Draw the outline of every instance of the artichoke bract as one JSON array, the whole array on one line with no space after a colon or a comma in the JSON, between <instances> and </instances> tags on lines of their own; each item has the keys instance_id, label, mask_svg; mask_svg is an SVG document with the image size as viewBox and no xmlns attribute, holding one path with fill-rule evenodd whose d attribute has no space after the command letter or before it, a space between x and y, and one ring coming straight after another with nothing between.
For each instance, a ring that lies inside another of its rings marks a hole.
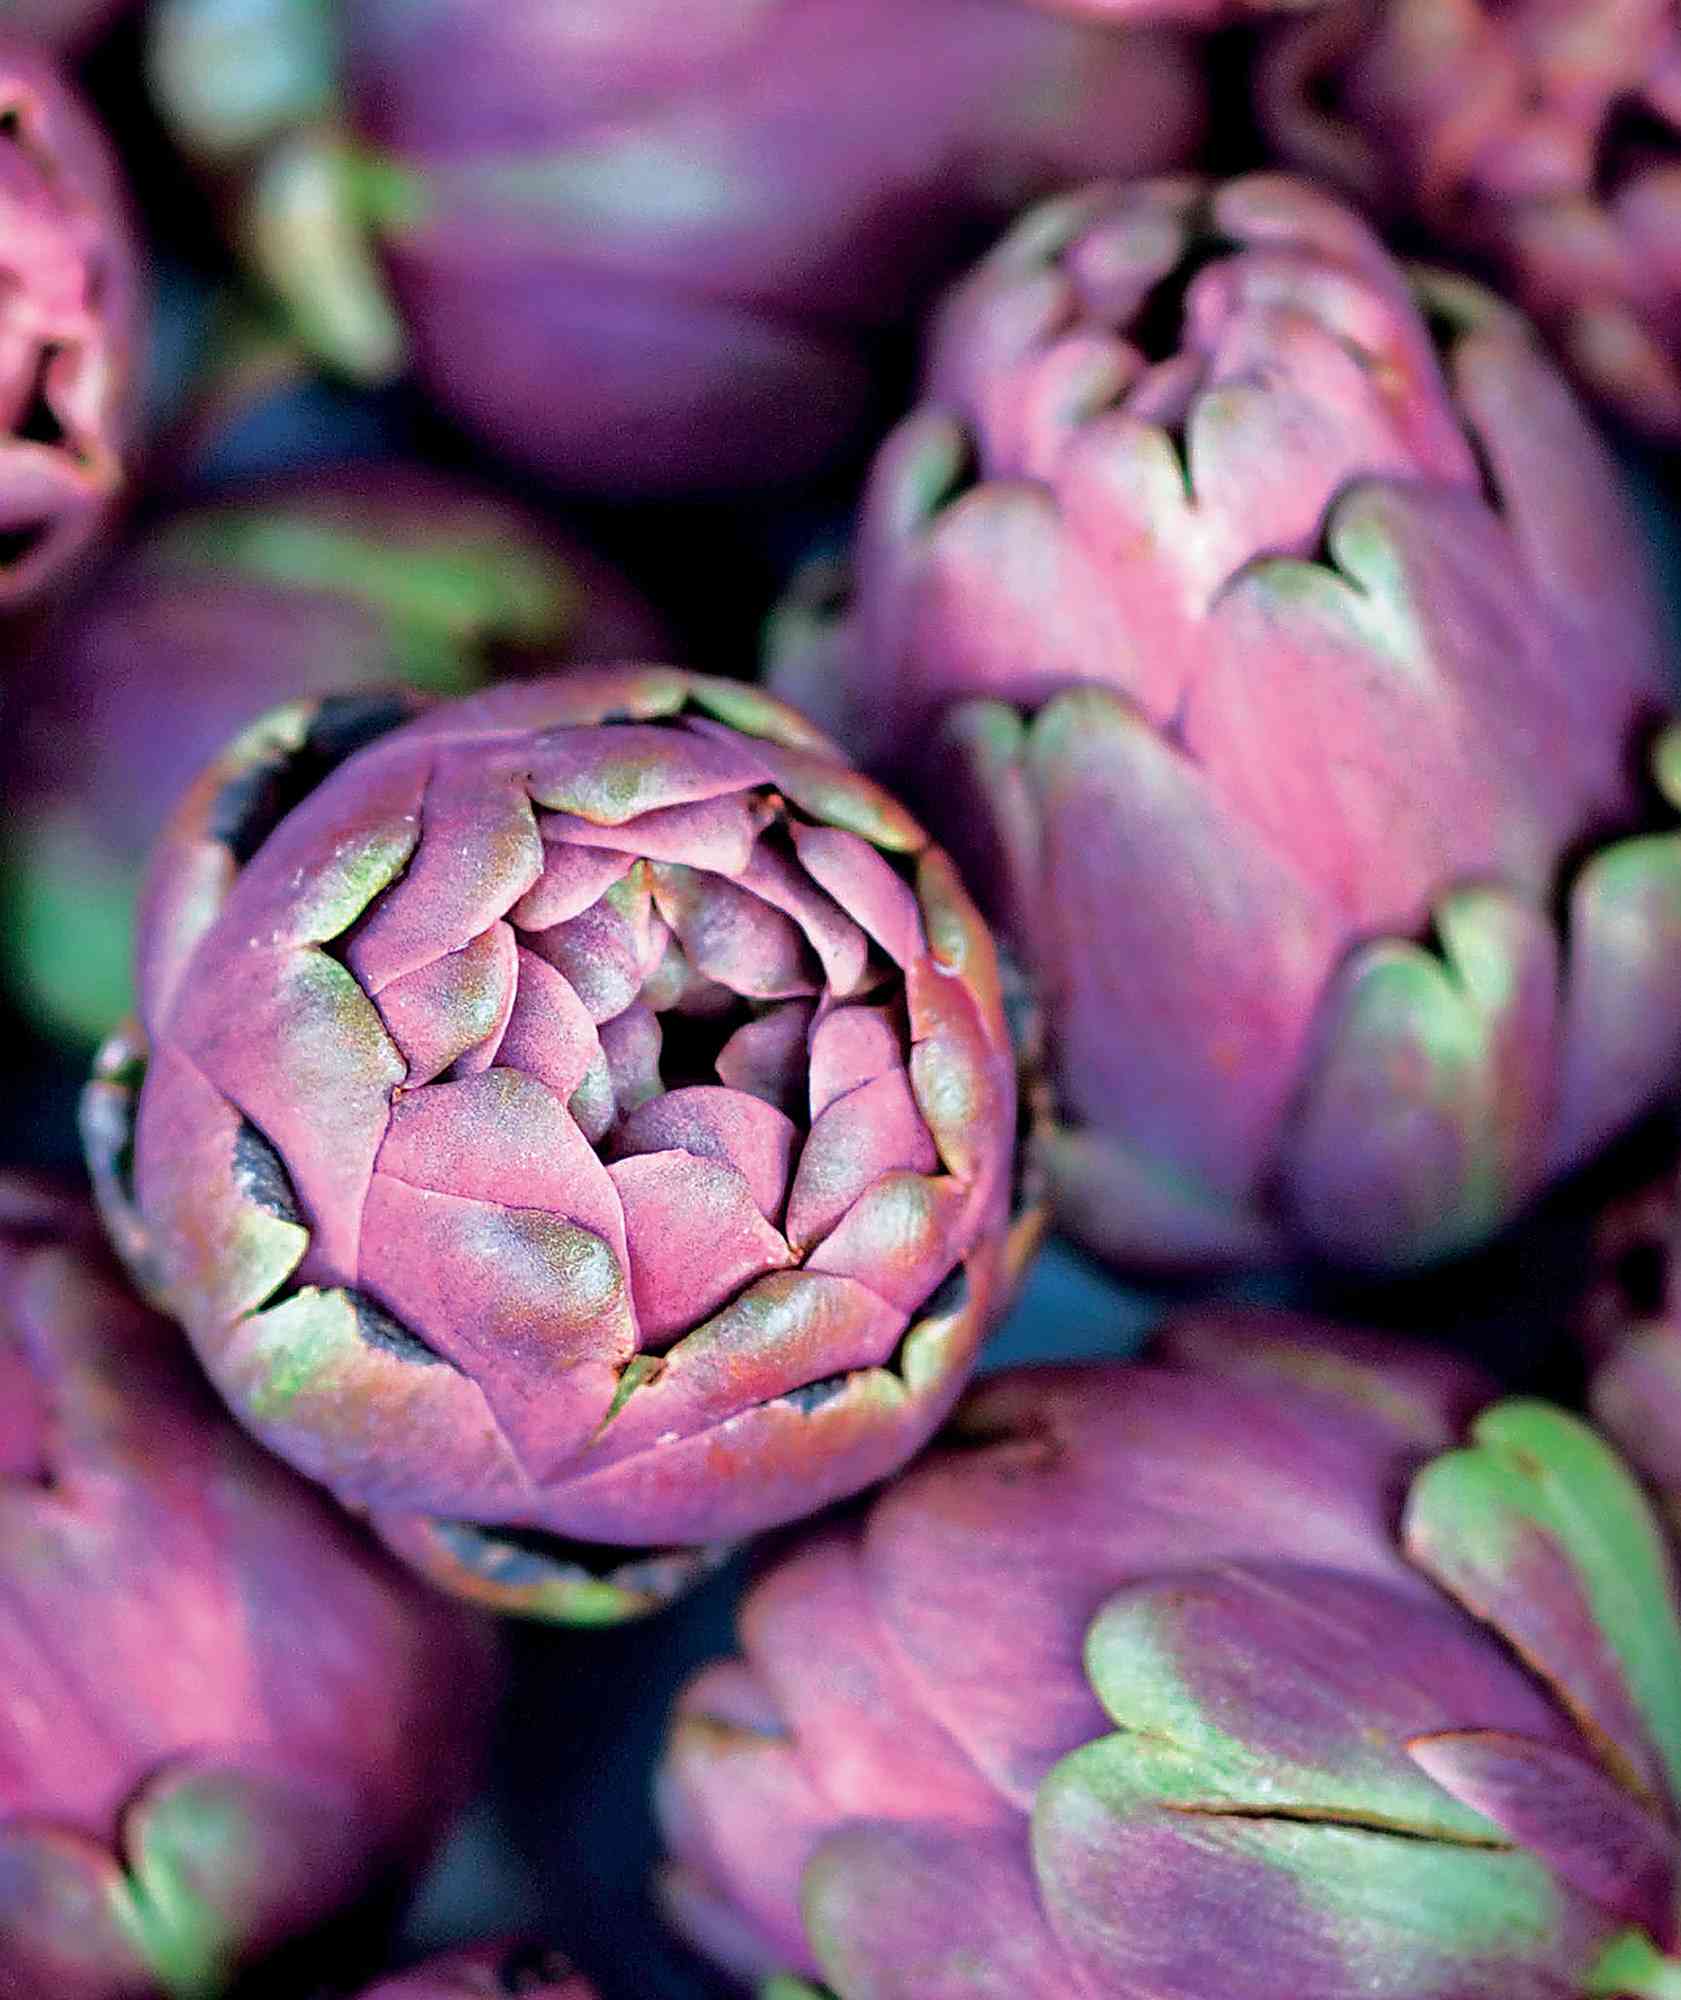
<instances>
[{"instance_id":1,"label":"artichoke bract","mask_svg":"<svg viewBox=\"0 0 1681 2000\"><path fill-rule=\"evenodd\" d=\"M1356 0L1279 29L1255 76L1257 110L1277 153L1348 191L1370 210L1428 230L1433 239L1488 268L1545 330L1580 381L1627 422L1671 442L1681 437L1681 69L1681 25L1669 0Z\"/></svg>"},{"instance_id":2,"label":"artichoke bract","mask_svg":"<svg viewBox=\"0 0 1681 2000\"><path fill-rule=\"evenodd\" d=\"M619 492L748 485L811 473L858 433L873 405L880 335L906 319L981 226L1072 175L1159 170L1187 159L1200 125L1203 89L1188 43L1163 29L1117 34L1047 17L1014 0L623 0L611 7L555 7L550 0L451 0L419 12L397 0L350 0L336 11L294 0L256 10L224 0L166 0L153 13L150 67L158 101L187 151L245 186L234 198L243 244L316 348L347 371L372 379L410 364L445 408L503 455L570 484Z\"/></svg>"},{"instance_id":3,"label":"artichoke bract","mask_svg":"<svg viewBox=\"0 0 1681 2000\"><path fill-rule=\"evenodd\" d=\"M1047 1155L1065 1221L1120 1262L1264 1262L1301 1249L1335 1260L1401 1266L1477 1242L1666 1091L1681 1064L1681 735L1663 733L1667 633L1640 533L1613 463L1521 321L1474 286L1396 265L1354 214L1299 181L1259 176L1214 188L1187 180L1088 190L1034 211L953 295L934 334L926 400L882 448L862 512L850 611L791 604L777 620L770 680L861 757L924 797L989 912L1041 976L1061 1118Z\"/></svg>"},{"instance_id":4,"label":"artichoke bract","mask_svg":"<svg viewBox=\"0 0 1681 2000\"><path fill-rule=\"evenodd\" d=\"M595 2000L594 1989L557 1956L532 1949L489 1946L456 1953L376 1984L362 1995L362 2000L501 2000L501 1996L519 1996L519 2000Z\"/></svg>"},{"instance_id":5,"label":"artichoke bract","mask_svg":"<svg viewBox=\"0 0 1681 2000\"><path fill-rule=\"evenodd\" d=\"M1681 1245L1681 1173L1673 1168L1652 1184L1613 1202L1599 1219L1594 1245L1599 1269L1579 1316L1582 1345L1590 1368L1589 1397L1595 1420L1662 1496L1675 1518L1681 1523L1681 1304L1677 1260Z\"/></svg>"},{"instance_id":6,"label":"artichoke bract","mask_svg":"<svg viewBox=\"0 0 1681 2000\"><path fill-rule=\"evenodd\" d=\"M137 421L143 309L138 254L125 190L101 131L50 60L5 37L0 21L0 183L6 220L0 257L0 567L0 610L14 606L62 577L106 525L125 487Z\"/></svg>"},{"instance_id":7,"label":"artichoke bract","mask_svg":"<svg viewBox=\"0 0 1681 2000\"><path fill-rule=\"evenodd\" d=\"M338 467L243 490L239 498L177 512L156 524L32 638L9 705L4 833L0 840L3 951L11 981L33 1018L56 1034L91 1046L132 1008L133 905L145 856L184 789L239 729L284 700L404 682L443 694L467 693L496 675L663 653L662 628L620 578L512 503L471 483L402 463Z\"/></svg>"},{"instance_id":8,"label":"artichoke bract","mask_svg":"<svg viewBox=\"0 0 1681 2000\"><path fill-rule=\"evenodd\" d=\"M817 1534L775 1563L749 1593L739 1620L743 1656L705 1669L680 1700L661 1781L662 1816L675 1857L665 1900L691 1938L743 1974L783 1967L782 2000L818 1979L841 2000L1446 2000L1498 1992L1531 2000L1673 1994L1680 1947L1681 1639L1673 1552L1638 1484L1593 1429L1549 1404L1514 1400L1485 1407L1457 1443L1478 1385L1448 1360L1303 1323L1214 1317L1175 1328L1159 1363L1006 1373L974 1389L938 1446L855 1521Z\"/></svg>"},{"instance_id":9,"label":"artichoke bract","mask_svg":"<svg viewBox=\"0 0 1681 2000\"><path fill-rule=\"evenodd\" d=\"M282 1455L371 1516L394 1547L450 1588L542 1616L609 1618L660 1600L698 1568L704 1546L805 1514L897 1468L948 1411L1035 1231L1012 1174L1017 1096L995 949L946 858L907 815L788 708L741 684L652 667L577 672L426 709L414 699L293 705L251 729L187 796L157 854L141 920L141 1037L115 1036L85 1101L90 1158L114 1234L141 1278L185 1324L212 1377L243 1420Z\"/></svg>"},{"instance_id":10,"label":"artichoke bract","mask_svg":"<svg viewBox=\"0 0 1681 2000\"><path fill-rule=\"evenodd\" d=\"M208 2000L247 1962L407 1883L468 1786L496 1681L486 1627L407 1576L316 1493L242 1436L207 1392L174 1330L128 1294L104 1260L91 1213L11 1177L0 1181L0 1993L14 2000L133 2000L137 1994Z\"/></svg>"}]
</instances>

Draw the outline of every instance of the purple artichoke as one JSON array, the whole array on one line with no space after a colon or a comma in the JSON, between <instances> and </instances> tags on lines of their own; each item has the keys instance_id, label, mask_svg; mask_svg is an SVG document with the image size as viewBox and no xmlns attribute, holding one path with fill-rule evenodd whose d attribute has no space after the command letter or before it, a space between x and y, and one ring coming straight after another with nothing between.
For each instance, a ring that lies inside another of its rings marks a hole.
<instances>
[{"instance_id":1,"label":"purple artichoke","mask_svg":"<svg viewBox=\"0 0 1681 2000\"><path fill-rule=\"evenodd\" d=\"M1287 159L1344 187L1370 209L1425 226L1438 240L1496 272L1589 389L1627 420L1672 442L1681 439L1681 21L1671 0L1355 0L1280 30L1257 78L1257 96L1269 137Z\"/></svg>"},{"instance_id":2,"label":"purple artichoke","mask_svg":"<svg viewBox=\"0 0 1681 2000\"><path fill-rule=\"evenodd\" d=\"M1477 1241L1666 1090L1681 1064L1681 844L1673 831L1620 840L1681 800L1681 734L1658 738L1665 633L1616 469L1518 319L1470 285L1397 267L1355 216L1298 182L1255 177L1216 189L1185 181L1089 190L1031 214L951 299L935 337L926 402L883 447L864 508L849 617L785 613L771 679L869 763L925 795L993 914L1041 974L1062 1121L1047 1155L1065 1219L1078 1235L1122 1261L1266 1261L1298 1247L1346 1261L1406 1264Z\"/></svg>"},{"instance_id":3,"label":"purple artichoke","mask_svg":"<svg viewBox=\"0 0 1681 2000\"><path fill-rule=\"evenodd\" d=\"M163 0L156 10L150 63L159 100L189 152L247 180L243 235L307 336L339 366L373 377L410 361L443 405L501 453L569 484L619 491L760 483L810 472L859 432L872 400L875 352L981 226L1073 174L1152 171L1186 159L1200 124L1203 88L1189 43L1163 30L1118 34L1049 18L1013 0L635 0L567 9L546 0L443 0L420 11L400 0L348 0L334 13L298 0L258 13L225 0ZM229 84L273 80L272 98Z\"/></svg>"},{"instance_id":4,"label":"purple artichoke","mask_svg":"<svg viewBox=\"0 0 1681 2000\"><path fill-rule=\"evenodd\" d=\"M91 1159L113 1230L138 1274L185 1324L220 1391L258 1436L373 1520L398 1551L446 1585L504 1608L581 1619L618 1616L666 1596L704 1560L698 1546L801 1516L898 1468L948 1411L1035 1231L1031 1211L1011 1216L1016 1093L994 949L943 853L791 710L740 684L651 667L574 673L431 708L412 698L293 705L252 728L190 793L161 846L141 916L141 1039L114 1038L87 1102Z\"/></svg>"},{"instance_id":5,"label":"purple artichoke","mask_svg":"<svg viewBox=\"0 0 1681 2000\"><path fill-rule=\"evenodd\" d=\"M141 862L183 789L239 729L282 700L406 682L440 693L466 693L497 672L656 655L663 650L661 628L615 576L509 503L468 484L405 466L376 465L314 473L171 518L154 528L38 637L9 716L7 827L0 853L4 947L14 987L39 1022L67 1037L94 1042L132 1007L133 908Z\"/></svg>"},{"instance_id":6,"label":"purple artichoke","mask_svg":"<svg viewBox=\"0 0 1681 2000\"><path fill-rule=\"evenodd\" d=\"M1596 1244L1600 1273L1584 1304L1580 1325L1591 1372L1590 1397L1595 1420L1665 1499L1677 1523L1681 1525L1681 1281L1677 1261L1681 1248L1681 1169L1672 1168L1657 1182L1612 1204L1600 1220Z\"/></svg>"},{"instance_id":7,"label":"purple artichoke","mask_svg":"<svg viewBox=\"0 0 1681 2000\"><path fill-rule=\"evenodd\" d=\"M468 1778L494 1676L484 1628L398 1572L311 1491L237 1433L189 1370L177 1334L122 1291L96 1251L91 1215L11 1178L0 1183L0 1993L7 2000L207 2000L245 1961L406 1880L419 1865Z\"/></svg>"},{"instance_id":8,"label":"purple artichoke","mask_svg":"<svg viewBox=\"0 0 1681 2000\"><path fill-rule=\"evenodd\" d=\"M553 1954L493 1946L455 1953L410 1972L381 1981L363 1994L362 2000L510 2000L596 2000L592 1987Z\"/></svg>"},{"instance_id":9,"label":"purple artichoke","mask_svg":"<svg viewBox=\"0 0 1681 2000\"><path fill-rule=\"evenodd\" d=\"M1297 1322L1256 1320L1181 1327L1161 1365L1025 1371L977 1387L938 1448L851 1523L817 1534L770 1569L745 1600L741 1658L706 1669L681 1699L662 1779L661 1810L675 1855L667 1902L694 1940L743 1974L776 1965L825 1981L837 2000L1438 2000L1669 1996L1681 1971L1681 1631L1673 1553L1639 1487L1592 1429L1547 1404L1512 1401L1485 1410L1462 1449L1449 1449L1477 1389L1452 1363Z\"/></svg>"},{"instance_id":10,"label":"purple artichoke","mask_svg":"<svg viewBox=\"0 0 1681 2000\"><path fill-rule=\"evenodd\" d=\"M0 282L0 611L14 606L60 578L107 523L125 484L137 415L141 303L138 258L126 197L103 137L55 67L20 44L0 43L0 200L5 212Z\"/></svg>"}]
</instances>

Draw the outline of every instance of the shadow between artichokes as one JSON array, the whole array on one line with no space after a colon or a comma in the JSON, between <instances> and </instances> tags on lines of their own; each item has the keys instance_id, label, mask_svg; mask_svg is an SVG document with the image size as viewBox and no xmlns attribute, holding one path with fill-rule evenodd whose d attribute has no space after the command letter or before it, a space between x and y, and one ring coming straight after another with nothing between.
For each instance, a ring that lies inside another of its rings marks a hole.
<instances>
[{"instance_id":1,"label":"shadow between artichokes","mask_svg":"<svg viewBox=\"0 0 1681 2000\"><path fill-rule=\"evenodd\" d=\"M486 1945L455 1952L379 1982L364 1991L359 2000L501 2000L596 2000L594 1988L559 1956L528 1947Z\"/></svg>"}]
</instances>

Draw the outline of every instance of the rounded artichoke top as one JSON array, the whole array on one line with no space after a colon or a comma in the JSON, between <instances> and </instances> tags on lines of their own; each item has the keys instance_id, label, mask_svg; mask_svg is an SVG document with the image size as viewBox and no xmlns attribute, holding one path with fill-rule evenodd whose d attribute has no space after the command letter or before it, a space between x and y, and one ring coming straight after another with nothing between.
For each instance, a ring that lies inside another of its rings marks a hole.
<instances>
[{"instance_id":1,"label":"rounded artichoke top","mask_svg":"<svg viewBox=\"0 0 1681 2000\"><path fill-rule=\"evenodd\" d=\"M1478 1242L1672 1087L1681 1033L1675 1001L1678 747L1655 565L1615 463L1520 318L1473 285L1397 264L1356 214L1300 181L1260 175L1214 187L1191 179L1089 189L1031 212L952 294L931 340L927 397L880 451L859 521L850 606L791 606L773 633L772 681L872 766L900 777L956 845L986 906L1040 977L1062 1120L1049 1165L1066 1225L1121 1262L1269 1261L1295 1248L1368 1264L1416 1263Z\"/></svg>"},{"instance_id":2,"label":"rounded artichoke top","mask_svg":"<svg viewBox=\"0 0 1681 2000\"><path fill-rule=\"evenodd\" d=\"M1261 175L1215 187L1186 179L1091 189L1034 210L949 298L930 341L925 402L881 452L860 522L851 628L835 644L795 650L776 679L872 765L907 769L940 704L980 696L1036 708L1071 685L1114 688L1170 739L1243 831L1329 899L1347 933L1412 929L1442 882L1485 876L1545 888L1567 843L1629 809L1632 736L1664 705L1664 631L1642 542L1614 464L1519 318L1475 286L1398 265L1355 213L1298 181Z\"/></svg>"},{"instance_id":3,"label":"rounded artichoke top","mask_svg":"<svg viewBox=\"0 0 1681 2000\"><path fill-rule=\"evenodd\" d=\"M425 1533L454 1567L489 1561L468 1524L511 1523L609 1542L704 1541L803 1513L899 1464L950 1404L1007 1278L1016 1092L994 948L944 856L891 798L847 768L799 716L742 685L651 667L576 673L438 706L330 703L281 711L244 737L191 793L160 848L143 916L140 987L151 1062L140 1096L131 1197L104 1175L120 1237L187 1324L225 1395L281 1453L383 1517L437 1516Z\"/></svg>"},{"instance_id":4,"label":"rounded artichoke top","mask_svg":"<svg viewBox=\"0 0 1681 2000\"><path fill-rule=\"evenodd\" d=\"M491 2000L491 1996L517 1996L519 2000L595 2000L594 1989L559 1956L527 1947L489 1945L455 1953L380 1982L365 1991L361 2000Z\"/></svg>"},{"instance_id":5,"label":"rounded artichoke top","mask_svg":"<svg viewBox=\"0 0 1681 2000\"><path fill-rule=\"evenodd\" d=\"M21 1992L212 1994L248 1958L302 1932L415 1867L467 1782L493 1679L483 1632L402 1574L316 1495L238 1433L187 1365L176 1331L126 1294L101 1255L91 1213L10 1177L0 1183L0 1729L0 1987Z\"/></svg>"},{"instance_id":6,"label":"rounded artichoke top","mask_svg":"<svg viewBox=\"0 0 1681 2000\"><path fill-rule=\"evenodd\" d=\"M975 1390L949 1436L853 1525L821 1534L771 1568L740 1616L744 1658L705 1670L681 1702L660 1796L676 1860L669 1901L690 1933L743 1972L778 1964L821 1977L841 2000L1123 1994L1443 2000L1466 1992L1659 1994L1674 1974L1681 1837L1681 1638L1673 1554L1639 1488L1592 1431L1548 1405L1509 1402L1483 1411L1463 1448L1449 1449L1479 1389L1455 1364L1289 1319L1213 1317L1180 1327L1161 1366L1029 1371Z\"/></svg>"},{"instance_id":7,"label":"rounded artichoke top","mask_svg":"<svg viewBox=\"0 0 1681 2000\"><path fill-rule=\"evenodd\" d=\"M6 217L0 298L0 606L10 606L34 595L65 571L107 520L125 485L137 416L142 318L141 276L127 197L102 134L50 59L0 39L0 198Z\"/></svg>"},{"instance_id":8,"label":"rounded artichoke top","mask_svg":"<svg viewBox=\"0 0 1681 2000\"><path fill-rule=\"evenodd\" d=\"M1366 5L1357 0L1281 30L1256 79L1260 114L1275 147L1291 162L1347 189L1369 209L1422 219L1438 237L1488 262L1543 325L1582 382L1626 419L1672 439L1681 431L1681 261L1674 246L1681 203L1681 27L1668 0L1390 0Z\"/></svg>"}]
</instances>

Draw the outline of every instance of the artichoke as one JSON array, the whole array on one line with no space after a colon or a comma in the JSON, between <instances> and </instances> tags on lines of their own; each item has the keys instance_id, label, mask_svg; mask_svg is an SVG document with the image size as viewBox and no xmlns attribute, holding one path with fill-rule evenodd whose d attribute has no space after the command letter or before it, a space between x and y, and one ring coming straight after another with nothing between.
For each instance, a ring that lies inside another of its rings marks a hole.
<instances>
[{"instance_id":1,"label":"artichoke","mask_svg":"<svg viewBox=\"0 0 1681 2000\"><path fill-rule=\"evenodd\" d=\"M490 1946L456 1953L396 1977L380 1981L363 1995L361 2000L509 2000L595 2000L592 1988L556 1956L538 1951Z\"/></svg>"},{"instance_id":2,"label":"artichoke","mask_svg":"<svg viewBox=\"0 0 1681 2000\"><path fill-rule=\"evenodd\" d=\"M1017 0L617 0L613 6L556 7L551 0L443 0L419 12L402 1L166 0L154 9L149 63L156 97L186 150L234 182L239 234L307 338L335 365L372 380L412 362L432 395L479 436L517 462L580 487L665 490L774 481L814 470L859 431L872 399L881 343L983 223L1072 174L1157 170L1186 158L1200 122L1202 86L1188 43L1162 29L1121 35L1048 18Z\"/></svg>"},{"instance_id":3,"label":"artichoke","mask_svg":"<svg viewBox=\"0 0 1681 2000\"><path fill-rule=\"evenodd\" d=\"M495 1679L484 1627L404 1576L309 1489L242 1437L206 1393L173 1331L122 1290L100 1256L91 1214L10 1177L0 1182L0 1992L9 2000L206 2000L247 1961L410 1879L468 1781Z\"/></svg>"},{"instance_id":4,"label":"artichoke","mask_svg":"<svg viewBox=\"0 0 1681 2000\"><path fill-rule=\"evenodd\" d=\"M863 509L849 613L793 603L777 620L771 681L862 758L922 793L994 918L1041 975L1061 1121L1047 1154L1062 1213L1076 1234L1119 1261L1266 1262L1296 1249L1355 1263L1400 1266L1476 1243L1668 1089L1681 1061L1681 734L1662 734L1666 635L1637 527L1614 466L1520 320L1470 284L1397 266L1353 214L1300 182L1259 176L1215 188L1184 180L1084 191L1033 212L953 295L934 337L926 401L883 447Z\"/></svg>"},{"instance_id":5,"label":"artichoke","mask_svg":"<svg viewBox=\"0 0 1681 2000\"><path fill-rule=\"evenodd\" d=\"M1181 1326L1161 1364L1030 1371L996 1377L966 1399L948 1439L852 1523L817 1534L773 1566L747 1597L739 1628L745 1657L706 1668L680 1700L661 1783L662 1814L676 1857L666 1900L689 1935L743 1974L781 1965L780 2000L819 1978L838 2000L1440 2000L1671 1996L1681 1975L1681 1628L1673 1554L1639 1486L1595 1431L1551 1405L1517 1400L1488 1407L1451 1449L1475 1385L1446 1362L1302 1323L1210 1320Z\"/></svg>"},{"instance_id":6,"label":"artichoke","mask_svg":"<svg viewBox=\"0 0 1681 2000\"><path fill-rule=\"evenodd\" d=\"M91 1045L130 1010L134 901L142 860L182 790L238 729L283 700L405 681L440 693L467 693L495 672L642 656L662 650L660 628L616 577L508 502L464 482L400 464L338 468L243 491L239 498L179 513L155 526L35 638L10 713L5 831L0 853L4 951L14 989L48 1030Z\"/></svg>"},{"instance_id":7,"label":"artichoke","mask_svg":"<svg viewBox=\"0 0 1681 2000\"><path fill-rule=\"evenodd\" d=\"M1583 1350L1590 1369L1590 1403L1596 1421L1663 1497L1677 1522L1681 1524L1681 1293L1677 1287L1677 1252L1681 1245L1681 1171L1673 1167L1654 1183L1611 1203L1600 1218L1595 1243L1599 1269L1580 1316Z\"/></svg>"},{"instance_id":8,"label":"artichoke","mask_svg":"<svg viewBox=\"0 0 1681 2000\"><path fill-rule=\"evenodd\" d=\"M1269 139L1286 159L1343 187L1377 212L1427 228L1434 238L1489 269L1547 332L1561 357L1591 391L1628 422L1672 442L1681 438L1681 23L1670 0L1355 0L1279 30L1259 69L1254 92Z\"/></svg>"},{"instance_id":9,"label":"artichoke","mask_svg":"<svg viewBox=\"0 0 1681 2000\"><path fill-rule=\"evenodd\" d=\"M0 173L7 191L0 291L0 610L11 608L59 580L106 525L125 486L137 419L142 311L140 269L126 195L103 135L53 64L20 43L0 43Z\"/></svg>"},{"instance_id":10,"label":"artichoke","mask_svg":"<svg viewBox=\"0 0 1681 2000\"><path fill-rule=\"evenodd\" d=\"M108 1043L85 1106L90 1158L114 1234L142 1281L184 1322L214 1381L250 1429L373 1521L397 1550L445 1585L503 1608L572 1619L612 1618L660 1601L705 1562L704 1546L802 1515L897 1468L949 1410L1035 1229L1012 1173L1017 1094L995 950L946 858L888 796L855 773L796 714L741 684L651 667L576 672L430 708L413 697L291 705L250 729L188 795L159 848L141 919L141 1033Z\"/></svg>"}]
</instances>

